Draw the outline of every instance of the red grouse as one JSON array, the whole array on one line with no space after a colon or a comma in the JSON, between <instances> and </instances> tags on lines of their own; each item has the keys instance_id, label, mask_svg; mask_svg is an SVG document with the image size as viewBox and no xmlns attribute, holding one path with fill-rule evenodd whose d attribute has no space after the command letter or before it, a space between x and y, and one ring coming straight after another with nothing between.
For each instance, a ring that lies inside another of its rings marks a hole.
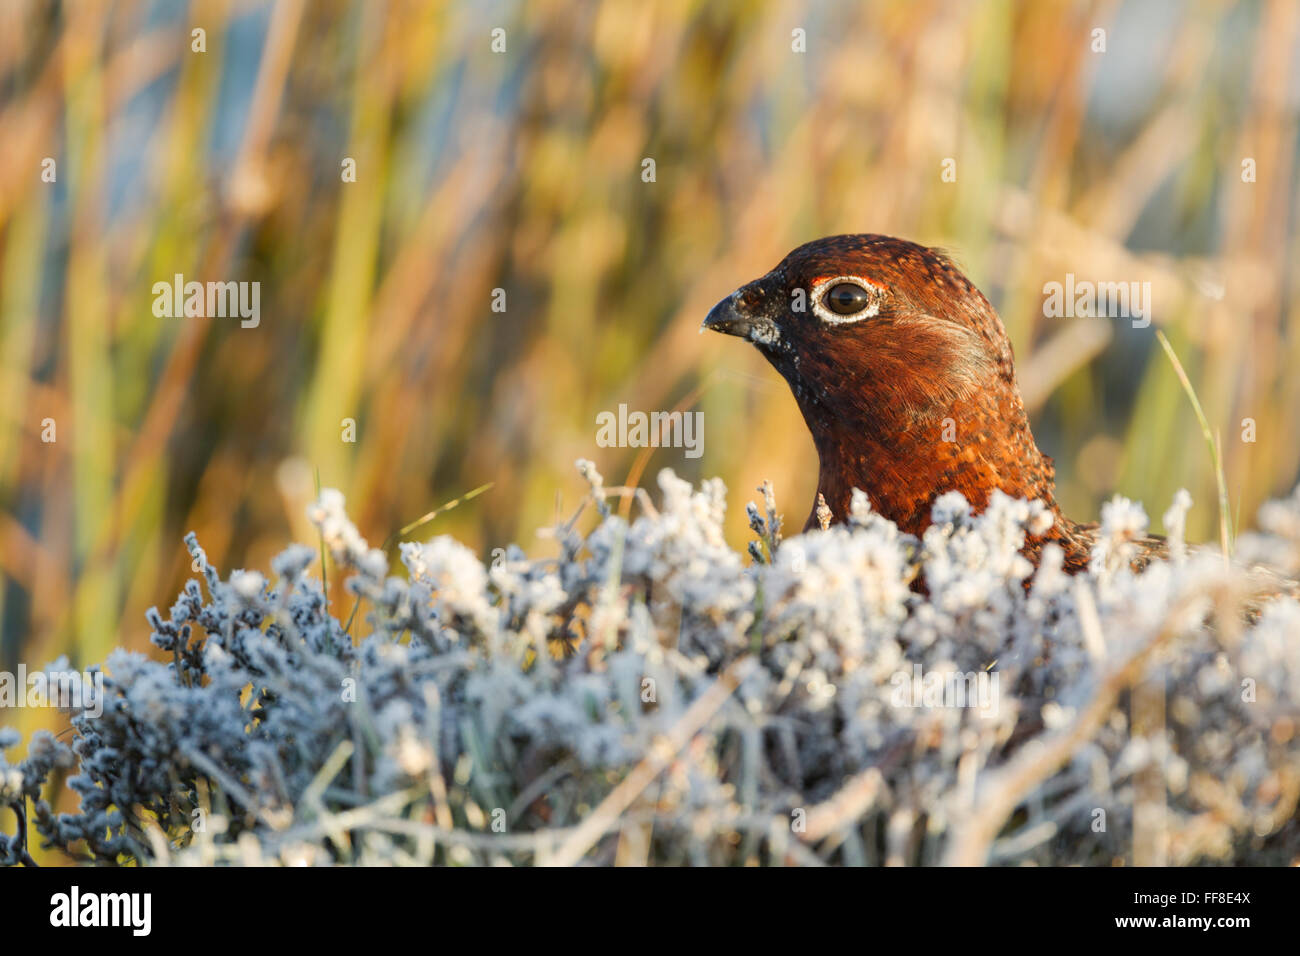
<instances>
[{"instance_id":1,"label":"red grouse","mask_svg":"<svg viewBox=\"0 0 1300 956\"><path fill-rule=\"evenodd\" d=\"M788 381L813 438L820 460L818 491L838 521L848 515L852 488L865 490L875 510L917 536L929 525L932 502L945 491L959 490L977 511L985 508L995 488L1015 497L1043 500L1056 522L1042 538L1031 538L1024 551L1036 564L1044 541L1056 541L1064 551L1067 571L1085 569L1097 526L1078 524L1061 515L1054 497L1054 465L1035 443L1016 382L1012 349L999 316L979 290L940 251L883 235L842 235L817 240L794 249L774 270L735 291L710 310L703 327L749 339ZM1139 544L1140 564L1164 543L1148 538ZM815 505L805 530L818 526Z\"/></svg>"}]
</instances>

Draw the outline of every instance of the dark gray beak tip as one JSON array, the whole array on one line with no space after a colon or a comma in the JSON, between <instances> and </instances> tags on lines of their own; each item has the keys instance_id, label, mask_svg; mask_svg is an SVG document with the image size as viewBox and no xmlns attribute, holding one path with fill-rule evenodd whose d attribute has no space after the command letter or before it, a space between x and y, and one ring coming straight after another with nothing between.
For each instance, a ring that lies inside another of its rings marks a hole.
<instances>
[{"instance_id":1,"label":"dark gray beak tip","mask_svg":"<svg viewBox=\"0 0 1300 956\"><path fill-rule=\"evenodd\" d=\"M735 298L734 294L728 296L715 305L710 311L702 323L700 331L709 330L742 337L746 337L749 331L750 323L749 319L737 310L734 303Z\"/></svg>"},{"instance_id":2,"label":"dark gray beak tip","mask_svg":"<svg viewBox=\"0 0 1300 956\"><path fill-rule=\"evenodd\" d=\"M767 309L762 308L761 303L755 310L741 305L745 298L743 289L728 296L714 306L705 319L701 327L701 333L706 329L743 338L766 352L778 347L782 338L780 328Z\"/></svg>"}]
</instances>

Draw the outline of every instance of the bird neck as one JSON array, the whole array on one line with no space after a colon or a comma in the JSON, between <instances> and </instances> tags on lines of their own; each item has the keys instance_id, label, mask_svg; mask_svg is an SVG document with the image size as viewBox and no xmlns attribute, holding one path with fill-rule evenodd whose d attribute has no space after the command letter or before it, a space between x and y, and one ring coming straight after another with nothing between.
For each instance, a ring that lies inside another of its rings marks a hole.
<instances>
[{"instance_id":1,"label":"bird neck","mask_svg":"<svg viewBox=\"0 0 1300 956\"><path fill-rule=\"evenodd\" d=\"M1054 495L1054 466L1051 459L1038 451L1018 394L1015 390L974 403L934 404L922 410L856 403L857 408L841 408L828 415L824 409L804 409L819 454L819 489L837 522L847 516L854 487L866 492L874 511L893 521L904 532L920 535L929 524L932 505L937 497L952 490L961 492L976 511L983 510L995 488L1015 497L1041 500L1060 518ZM815 507L807 526L815 527Z\"/></svg>"}]
</instances>

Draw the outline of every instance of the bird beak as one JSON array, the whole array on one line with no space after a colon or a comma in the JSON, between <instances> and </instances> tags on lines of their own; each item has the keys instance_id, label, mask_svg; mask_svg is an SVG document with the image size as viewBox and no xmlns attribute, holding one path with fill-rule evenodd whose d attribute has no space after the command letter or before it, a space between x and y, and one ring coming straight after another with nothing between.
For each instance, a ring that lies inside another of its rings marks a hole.
<instances>
[{"instance_id":1,"label":"bird beak","mask_svg":"<svg viewBox=\"0 0 1300 956\"><path fill-rule=\"evenodd\" d=\"M762 314L755 314L741 306L742 290L737 290L712 308L702 323L701 332L707 329L748 339L755 344L774 345L780 338L779 330L771 318Z\"/></svg>"}]
</instances>

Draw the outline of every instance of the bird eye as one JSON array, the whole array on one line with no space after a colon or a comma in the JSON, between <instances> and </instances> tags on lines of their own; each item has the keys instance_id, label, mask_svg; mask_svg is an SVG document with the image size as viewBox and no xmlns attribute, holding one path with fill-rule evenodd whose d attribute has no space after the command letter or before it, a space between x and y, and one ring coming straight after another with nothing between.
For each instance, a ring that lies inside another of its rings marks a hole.
<instances>
[{"instance_id":1,"label":"bird eye","mask_svg":"<svg viewBox=\"0 0 1300 956\"><path fill-rule=\"evenodd\" d=\"M855 283L843 282L834 286L826 292L823 298L823 303L832 311L840 315L850 315L861 311L868 305L870 297L865 289Z\"/></svg>"}]
</instances>

